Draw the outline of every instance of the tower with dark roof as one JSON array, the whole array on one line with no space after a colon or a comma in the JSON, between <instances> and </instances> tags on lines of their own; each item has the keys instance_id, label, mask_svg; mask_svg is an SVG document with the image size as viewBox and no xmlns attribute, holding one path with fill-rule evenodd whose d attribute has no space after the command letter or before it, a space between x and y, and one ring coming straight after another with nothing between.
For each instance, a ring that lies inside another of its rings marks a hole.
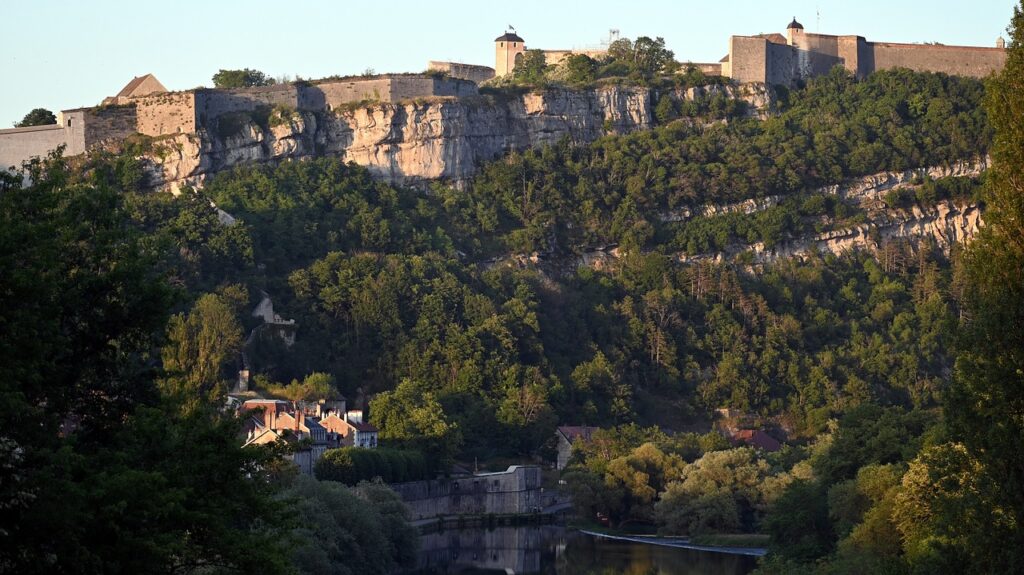
<instances>
[{"instance_id":1,"label":"tower with dark roof","mask_svg":"<svg viewBox=\"0 0 1024 575\"><path fill-rule=\"evenodd\" d=\"M797 35L802 35L804 32L804 27L798 22L794 16L791 22L787 27L786 37L789 45L794 45L794 40Z\"/></svg>"},{"instance_id":2,"label":"tower with dark roof","mask_svg":"<svg viewBox=\"0 0 1024 575\"><path fill-rule=\"evenodd\" d=\"M525 52L526 48L524 40L515 33L515 30L510 28L505 34L495 39L496 57L495 74L497 78L511 74L515 67L518 56Z\"/></svg>"}]
</instances>

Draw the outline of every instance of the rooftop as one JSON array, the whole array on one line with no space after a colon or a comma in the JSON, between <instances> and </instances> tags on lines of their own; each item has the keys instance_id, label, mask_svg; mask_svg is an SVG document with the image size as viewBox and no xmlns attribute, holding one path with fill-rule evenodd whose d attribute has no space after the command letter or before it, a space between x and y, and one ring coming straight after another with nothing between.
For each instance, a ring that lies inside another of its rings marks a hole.
<instances>
[{"instance_id":1,"label":"rooftop","mask_svg":"<svg viewBox=\"0 0 1024 575\"><path fill-rule=\"evenodd\" d=\"M505 34L495 39L495 42L507 41L510 42L524 42L523 39L513 32L506 32Z\"/></svg>"}]
</instances>

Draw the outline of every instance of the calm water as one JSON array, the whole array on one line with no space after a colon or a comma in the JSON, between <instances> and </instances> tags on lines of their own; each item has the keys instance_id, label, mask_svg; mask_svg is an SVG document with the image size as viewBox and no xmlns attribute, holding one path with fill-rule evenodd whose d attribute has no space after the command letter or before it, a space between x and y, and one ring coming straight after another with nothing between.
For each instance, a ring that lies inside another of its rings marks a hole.
<instances>
[{"instance_id":1,"label":"calm water","mask_svg":"<svg viewBox=\"0 0 1024 575\"><path fill-rule=\"evenodd\" d=\"M687 550L595 538L555 526L501 527L492 529L452 530L424 535L421 541L418 568L410 573L422 574L461 573L534 573L574 575L606 575L622 573L636 575L745 575L756 567L757 558Z\"/></svg>"}]
</instances>

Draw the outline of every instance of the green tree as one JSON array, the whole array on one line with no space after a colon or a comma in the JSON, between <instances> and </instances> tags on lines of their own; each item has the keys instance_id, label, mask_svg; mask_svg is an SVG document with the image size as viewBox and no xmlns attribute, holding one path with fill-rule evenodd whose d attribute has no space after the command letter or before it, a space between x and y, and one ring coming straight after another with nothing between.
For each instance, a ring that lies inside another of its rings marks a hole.
<instances>
[{"instance_id":1,"label":"green tree","mask_svg":"<svg viewBox=\"0 0 1024 575\"><path fill-rule=\"evenodd\" d=\"M403 380L394 390L377 395L370 403L370 413L380 432L380 438L423 452L434 462L443 468L450 463L462 445L462 435L457 425L449 421L441 405L432 393L423 390L423 386L411 380Z\"/></svg>"},{"instance_id":2,"label":"green tree","mask_svg":"<svg viewBox=\"0 0 1024 575\"><path fill-rule=\"evenodd\" d=\"M165 382L165 392L181 397L186 403L213 396L223 391L221 371L226 362L241 350L242 330L230 302L218 294L206 294L199 298L188 314L177 314L171 318L168 328L168 342L162 350L163 365L170 375Z\"/></svg>"},{"instance_id":3,"label":"green tree","mask_svg":"<svg viewBox=\"0 0 1024 575\"><path fill-rule=\"evenodd\" d=\"M547 65L543 50L527 50L518 57L513 73L513 77L516 82L522 84L535 86L544 84L546 79L546 73Z\"/></svg>"},{"instance_id":4,"label":"green tree","mask_svg":"<svg viewBox=\"0 0 1024 575\"><path fill-rule=\"evenodd\" d=\"M961 352L957 358L954 382L948 394L945 412L954 440L962 442L969 459L974 461L1000 486L993 500L979 502L993 507L987 513L1005 513L1011 521L982 527L1003 540L979 550L986 555L977 572L984 571L984 564L1020 569L1024 564L1024 460L1019 456L1024 430L1024 346L1024 262L1024 124L1024 7L1017 5L1010 26L1010 40L1005 68L987 84L986 106L995 134L992 150L993 164L988 177L986 224L967 250L957 269L962 288L965 311L961 334Z\"/></svg>"},{"instance_id":5,"label":"green tree","mask_svg":"<svg viewBox=\"0 0 1024 575\"><path fill-rule=\"evenodd\" d=\"M594 81L596 77L597 67L597 62L590 57L584 54L571 54L563 61L567 72L566 81L575 85L585 85Z\"/></svg>"},{"instance_id":6,"label":"green tree","mask_svg":"<svg viewBox=\"0 0 1024 575\"><path fill-rule=\"evenodd\" d=\"M21 121L14 124L15 128L46 125L52 125L57 123L57 118L50 110L43 108L36 108L27 113Z\"/></svg>"},{"instance_id":7,"label":"green tree","mask_svg":"<svg viewBox=\"0 0 1024 575\"><path fill-rule=\"evenodd\" d=\"M155 384L154 351L166 323L171 293L157 272L159 249L142 239L129 216L115 161L87 157L85 170L70 169L58 155L32 166L32 184L23 188L21 177L0 183L0 278L0 322L5 328L0 343L0 456L0 506L5 510L0 519L0 563L2 570L29 573L178 572L217 568L286 573L284 549L288 542L283 510L269 498L275 487L269 475L280 455L271 449L243 449L239 444L240 422L203 405L182 413L171 398L160 398Z\"/></svg>"},{"instance_id":8,"label":"green tree","mask_svg":"<svg viewBox=\"0 0 1024 575\"><path fill-rule=\"evenodd\" d=\"M230 70L220 69L212 78L215 87L224 89L254 87L272 85L277 82L272 78L260 71L246 68Z\"/></svg>"},{"instance_id":9,"label":"green tree","mask_svg":"<svg viewBox=\"0 0 1024 575\"><path fill-rule=\"evenodd\" d=\"M417 538L413 529L406 521L408 513L395 494L385 487L377 485L362 485L354 490L330 481L319 481L302 476L281 497L294 502L292 512L303 518L293 533L292 560L299 573L342 575L391 573L402 567L410 567L415 557Z\"/></svg>"}]
</instances>

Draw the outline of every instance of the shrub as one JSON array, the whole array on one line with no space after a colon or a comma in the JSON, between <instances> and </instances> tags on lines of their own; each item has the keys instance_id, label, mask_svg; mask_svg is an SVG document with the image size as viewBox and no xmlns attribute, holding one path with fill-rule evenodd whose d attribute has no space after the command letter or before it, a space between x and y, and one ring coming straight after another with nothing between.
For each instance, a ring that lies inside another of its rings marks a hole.
<instances>
[{"instance_id":1,"label":"shrub","mask_svg":"<svg viewBox=\"0 0 1024 575\"><path fill-rule=\"evenodd\" d=\"M429 468L423 455L417 451L382 448L378 449L370 449L351 447L345 447L327 451L316 464L314 471L317 478L323 480L337 481L349 485L378 478L388 483L395 483L425 479L430 476Z\"/></svg>"}]
</instances>

